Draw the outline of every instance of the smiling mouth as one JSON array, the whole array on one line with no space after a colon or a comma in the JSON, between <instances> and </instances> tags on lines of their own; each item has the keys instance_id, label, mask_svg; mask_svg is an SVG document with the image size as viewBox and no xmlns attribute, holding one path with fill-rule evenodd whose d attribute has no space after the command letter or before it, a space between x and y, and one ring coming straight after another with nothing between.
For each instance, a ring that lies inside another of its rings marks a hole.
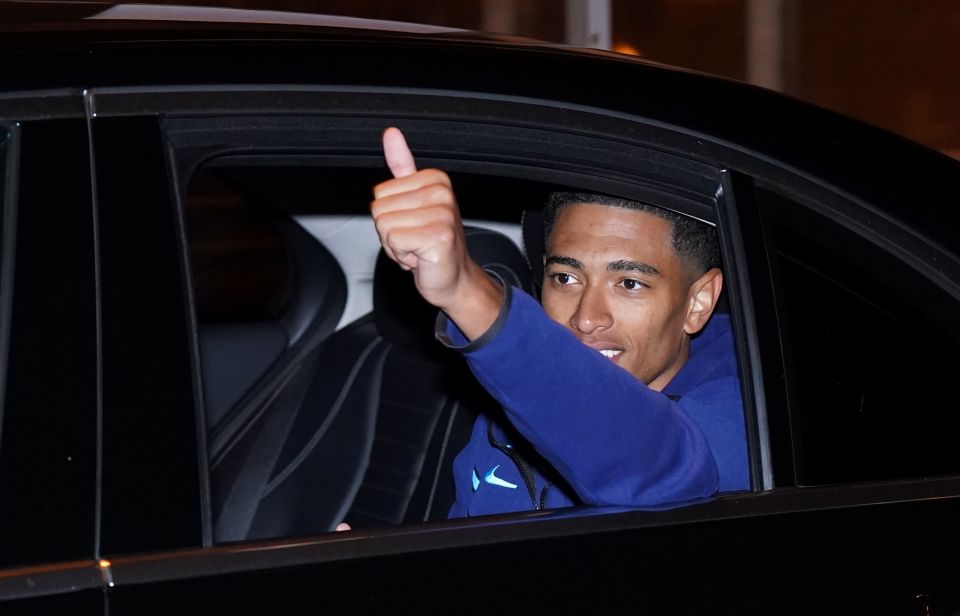
<instances>
[{"instance_id":1,"label":"smiling mouth","mask_svg":"<svg viewBox=\"0 0 960 616\"><path fill-rule=\"evenodd\" d=\"M605 349L597 351L602 355L610 359L616 359L622 354L622 350Z\"/></svg>"}]
</instances>

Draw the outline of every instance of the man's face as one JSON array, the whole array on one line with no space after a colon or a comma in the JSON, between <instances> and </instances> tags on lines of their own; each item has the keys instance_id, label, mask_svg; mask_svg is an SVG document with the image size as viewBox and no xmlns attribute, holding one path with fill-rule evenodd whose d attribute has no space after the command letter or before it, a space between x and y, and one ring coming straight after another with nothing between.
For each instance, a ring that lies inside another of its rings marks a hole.
<instances>
[{"instance_id":1,"label":"man's face","mask_svg":"<svg viewBox=\"0 0 960 616\"><path fill-rule=\"evenodd\" d=\"M688 354L687 319L691 306L691 275L683 266L671 245L671 224L665 220L641 211L598 205L575 204L564 208L559 212L547 245L542 297L543 308L551 318L569 329L585 344L603 354L657 391L665 387L686 361Z\"/></svg>"}]
</instances>

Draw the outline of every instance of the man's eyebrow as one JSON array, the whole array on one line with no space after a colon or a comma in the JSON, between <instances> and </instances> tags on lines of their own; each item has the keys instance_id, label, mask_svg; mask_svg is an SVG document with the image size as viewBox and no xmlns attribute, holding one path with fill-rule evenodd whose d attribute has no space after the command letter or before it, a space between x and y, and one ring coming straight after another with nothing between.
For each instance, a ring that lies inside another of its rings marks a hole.
<instances>
[{"instance_id":1,"label":"man's eyebrow","mask_svg":"<svg viewBox=\"0 0 960 616\"><path fill-rule=\"evenodd\" d=\"M660 277L663 276L658 269L651 265L635 261L623 260L618 260L612 262L607 265L607 271L615 272L624 271L636 271L643 274Z\"/></svg>"},{"instance_id":2,"label":"man's eyebrow","mask_svg":"<svg viewBox=\"0 0 960 616\"><path fill-rule=\"evenodd\" d=\"M562 256L551 256L546 259L545 265L554 264L564 265L575 269L582 270L584 269L583 263L575 258Z\"/></svg>"}]
</instances>

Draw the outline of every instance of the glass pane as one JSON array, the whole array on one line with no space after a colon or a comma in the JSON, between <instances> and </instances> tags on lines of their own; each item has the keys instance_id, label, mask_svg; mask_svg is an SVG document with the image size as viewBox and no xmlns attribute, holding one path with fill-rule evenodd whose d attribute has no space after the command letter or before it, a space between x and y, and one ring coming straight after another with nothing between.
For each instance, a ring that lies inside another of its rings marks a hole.
<instances>
[{"instance_id":1,"label":"glass pane","mask_svg":"<svg viewBox=\"0 0 960 616\"><path fill-rule=\"evenodd\" d=\"M780 287L780 321L785 349L799 482L805 485L960 473L960 419L952 388L960 379L960 338L954 320L959 311L956 299L889 253L848 230L780 196L760 190L768 232L772 237Z\"/></svg>"},{"instance_id":2,"label":"glass pane","mask_svg":"<svg viewBox=\"0 0 960 616\"><path fill-rule=\"evenodd\" d=\"M4 256L0 316L2 351L7 354L3 376L2 441L0 445L0 490L4 495L0 513L0 567L90 558L95 554L97 461L97 324L89 154L86 121L82 118L66 118L23 123L6 144L5 224L9 225L16 214L16 246L3 245Z\"/></svg>"}]
</instances>

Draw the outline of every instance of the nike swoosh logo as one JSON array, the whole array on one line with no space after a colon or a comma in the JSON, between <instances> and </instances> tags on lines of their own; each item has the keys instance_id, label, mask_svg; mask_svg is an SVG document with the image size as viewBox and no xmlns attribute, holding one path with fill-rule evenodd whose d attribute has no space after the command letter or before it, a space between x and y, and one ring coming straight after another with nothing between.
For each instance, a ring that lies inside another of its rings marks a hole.
<instances>
[{"instance_id":1,"label":"nike swoosh logo","mask_svg":"<svg viewBox=\"0 0 960 616\"><path fill-rule=\"evenodd\" d=\"M500 478L495 475L496 470L500 468L500 464L488 470L484 477L484 481L489 484L512 489L517 489L517 485Z\"/></svg>"}]
</instances>

